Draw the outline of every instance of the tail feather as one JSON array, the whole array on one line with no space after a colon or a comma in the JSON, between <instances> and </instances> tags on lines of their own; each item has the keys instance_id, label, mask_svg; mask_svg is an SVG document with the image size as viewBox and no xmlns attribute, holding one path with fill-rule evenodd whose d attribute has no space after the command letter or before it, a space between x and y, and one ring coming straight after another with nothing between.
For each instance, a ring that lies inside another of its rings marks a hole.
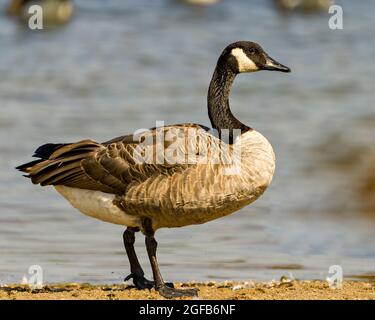
<instances>
[{"instance_id":1,"label":"tail feather","mask_svg":"<svg viewBox=\"0 0 375 320\"><path fill-rule=\"evenodd\" d=\"M49 159L49 158L53 152L54 152L58 149L69 144L56 144L48 143L43 145L38 148L37 149L34 154L33 157L37 157L43 159Z\"/></svg>"},{"instance_id":2,"label":"tail feather","mask_svg":"<svg viewBox=\"0 0 375 320\"><path fill-rule=\"evenodd\" d=\"M86 152L90 152L96 149L100 146L99 144L91 140L82 140L82 141L75 143L69 144L65 144L57 149L56 148L54 152L50 154L49 159L56 159L64 157L68 157L76 154Z\"/></svg>"},{"instance_id":3,"label":"tail feather","mask_svg":"<svg viewBox=\"0 0 375 320\"><path fill-rule=\"evenodd\" d=\"M48 181L54 178L56 178L60 179L61 174L63 176L75 169L80 169L80 165L79 162L75 161L70 162L69 160L69 164L63 163L65 164L59 167L59 163L55 164L58 166L52 166L52 168L49 166L38 172L31 171L30 175L31 175L33 183L43 185L41 186L48 185Z\"/></svg>"},{"instance_id":4,"label":"tail feather","mask_svg":"<svg viewBox=\"0 0 375 320\"><path fill-rule=\"evenodd\" d=\"M40 146L35 152L34 157L41 158L19 166L16 169L29 174L25 177L30 177L34 184L49 185L61 184L67 177L84 175L84 173L81 168L81 161L93 155L98 149L102 147L101 145L91 140L84 140L76 143L66 144L51 144L51 143ZM89 185L93 181L88 181Z\"/></svg>"},{"instance_id":5,"label":"tail feather","mask_svg":"<svg viewBox=\"0 0 375 320\"><path fill-rule=\"evenodd\" d=\"M22 172L24 172L29 173L31 169L32 168L45 160L48 160L52 153L56 151L58 149L68 144L56 144L48 143L36 148L38 149L34 152L33 157L35 157L40 158L40 159L29 162L16 167L16 169Z\"/></svg>"},{"instance_id":6,"label":"tail feather","mask_svg":"<svg viewBox=\"0 0 375 320\"><path fill-rule=\"evenodd\" d=\"M37 159L39 160L35 160L27 163L16 167L16 169L22 172L24 172L28 173L31 167L33 167L33 166L38 164L44 160L41 159ZM26 177L28 177L27 174Z\"/></svg>"}]
</instances>

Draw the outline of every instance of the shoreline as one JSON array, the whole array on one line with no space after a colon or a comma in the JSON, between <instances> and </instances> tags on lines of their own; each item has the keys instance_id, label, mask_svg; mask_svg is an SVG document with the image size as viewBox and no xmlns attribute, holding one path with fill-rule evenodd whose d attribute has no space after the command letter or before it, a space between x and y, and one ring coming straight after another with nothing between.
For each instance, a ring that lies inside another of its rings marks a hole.
<instances>
[{"instance_id":1,"label":"shoreline","mask_svg":"<svg viewBox=\"0 0 375 320\"><path fill-rule=\"evenodd\" d=\"M206 300L346 300L350 299L361 300L375 300L375 282L363 281L344 281L341 289L331 289L326 281L316 280L306 280L302 281L283 278L279 281L259 282L248 281L244 282L234 282L230 281L218 282L211 281L203 282L175 283L176 288L188 288L194 287L199 289L198 298L193 299ZM150 290L138 290L133 286L125 284L111 285L92 285L88 283L59 283L55 284L49 284L40 289L32 289L27 285L14 284L4 285L0 287L0 300L118 300L155 300L164 299L154 289Z\"/></svg>"}]
</instances>

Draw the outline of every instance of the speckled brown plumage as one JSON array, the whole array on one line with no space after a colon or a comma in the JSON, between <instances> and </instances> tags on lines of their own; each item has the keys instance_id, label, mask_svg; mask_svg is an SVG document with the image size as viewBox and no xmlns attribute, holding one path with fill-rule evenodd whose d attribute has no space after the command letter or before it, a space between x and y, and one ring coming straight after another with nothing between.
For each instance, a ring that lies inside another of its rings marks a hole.
<instances>
[{"instance_id":1,"label":"speckled brown plumage","mask_svg":"<svg viewBox=\"0 0 375 320\"><path fill-rule=\"evenodd\" d=\"M179 143L177 150L183 157L181 163L171 163L168 157L159 158L156 152L152 155L153 163L137 163L134 158L139 143L128 135L103 144L89 140L85 140L77 143L62 145L55 151L53 145L49 146L54 151L45 159L25 165L20 169L28 173L33 183L44 185L60 185L73 188L92 190L116 194L116 205L129 215L152 218L156 227L173 227L205 222L227 214L255 200L269 184L274 170L274 159L272 149L265 138L255 131L251 131L238 141L241 145L240 174L227 175L225 170L232 167L235 156L233 152L237 145L226 145L200 125L183 124L152 129L143 134L144 138L151 138L152 143L151 150L165 150L171 145L170 141L157 142L156 134L162 132L163 136L179 137L185 143ZM187 158L188 150L195 150L194 157ZM220 157L220 161L216 163L215 151ZM198 148L198 140L202 147ZM192 141L191 136L196 137Z\"/></svg>"}]
</instances>

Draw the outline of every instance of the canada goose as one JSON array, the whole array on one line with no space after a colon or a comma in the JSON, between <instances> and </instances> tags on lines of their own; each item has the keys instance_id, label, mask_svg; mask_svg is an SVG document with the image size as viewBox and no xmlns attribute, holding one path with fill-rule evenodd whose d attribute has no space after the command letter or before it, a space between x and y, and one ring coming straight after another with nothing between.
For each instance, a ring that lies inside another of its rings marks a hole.
<instances>
[{"instance_id":1,"label":"canada goose","mask_svg":"<svg viewBox=\"0 0 375 320\"><path fill-rule=\"evenodd\" d=\"M334 0L274 0L274 1L279 8L283 10L297 11L310 12L328 10L329 7L334 4Z\"/></svg>"},{"instance_id":2,"label":"canada goose","mask_svg":"<svg viewBox=\"0 0 375 320\"><path fill-rule=\"evenodd\" d=\"M43 14L43 23L49 25L58 24L62 24L68 22L71 18L73 14L74 10L74 5L72 0L10 0L6 11L9 16L15 16L19 18L24 21L28 21L29 17L34 13L29 13L29 8L33 5L37 5L41 6Z\"/></svg>"},{"instance_id":3,"label":"canada goose","mask_svg":"<svg viewBox=\"0 0 375 320\"><path fill-rule=\"evenodd\" d=\"M125 280L132 278L136 288L150 288L154 286L161 295L168 298L196 295L196 290L178 290L165 284L160 273L156 257L157 243L153 235L157 229L165 227L171 228L204 223L214 219L228 215L253 202L262 194L271 182L275 167L275 159L272 147L261 134L240 122L231 112L229 105L229 95L232 84L237 74L262 70L290 72L289 68L277 62L268 56L258 44L240 40L227 46L219 57L208 91L208 113L213 128L218 132L217 136L205 126L190 123L157 127L137 135L127 135L102 143L89 140L64 144L46 144L38 148L34 155L39 159L17 167L21 171L26 172L34 184L51 185L76 208L85 214L104 221L127 226L123 236L124 244L130 263L131 273ZM147 280L137 258L133 245L136 231L142 231L153 273L154 282ZM151 147L147 161L138 161L148 151L144 146ZM176 152L179 156L179 161L174 161ZM168 152L173 145L174 152Z\"/></svg>"}]
</instances>

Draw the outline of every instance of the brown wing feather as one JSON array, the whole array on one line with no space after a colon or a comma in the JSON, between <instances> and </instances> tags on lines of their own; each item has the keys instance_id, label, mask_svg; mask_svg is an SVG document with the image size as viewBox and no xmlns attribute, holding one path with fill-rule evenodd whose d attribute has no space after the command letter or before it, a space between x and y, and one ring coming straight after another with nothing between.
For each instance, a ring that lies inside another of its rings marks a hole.
<instances>
[{"instance_id":1,"label":"brown wing feather","mask_svg":"<svg viewBox=\"0 0 375 320\"><path fill-rule=\"evenodd\" d=\"M140 143L131 135L123 136L100 144L91 140L84 140L76 143L56 145L52 144L44 145L37 150L35 156L43 158L18 167L18 169L28 173L33 183L43 185L63 185L82 189L97 190L104 192L118 194L125 194L126 190L132 185L141 183L154 176L169 175L186 170L190 165L186 163L168 163L157 151L156 145L157 143L156 134L161 131L165 135L172 129L179 128L185 131L191 128L208 130L208 128L193 124L182 124L151 129L145 134L152 139L153 152L151 163L139 163L135 159L139 151L137 147ZM166 149L172 142L165 140L160 147Z\"/></svg>"},{"instance_id":2,"label":"brown wing feather","mask_svg":"<svg viewBox=\"0 0 375 320\"><path fill-rule=\"evenodd\" d=\"M39 184L43 186L48 185L64 185L74 187L113 193L114 189L92 178L86 174L81 165L81 163L84 159L88 159L94 156L103 146L91 140L84 140L76 143L57 145L49 144L41 147L36 151L35 155L43 158L18 167L18 169L28 174L34 184ZM42 155L38 150L43 150Z\"/></svg>"}]
</instances>

